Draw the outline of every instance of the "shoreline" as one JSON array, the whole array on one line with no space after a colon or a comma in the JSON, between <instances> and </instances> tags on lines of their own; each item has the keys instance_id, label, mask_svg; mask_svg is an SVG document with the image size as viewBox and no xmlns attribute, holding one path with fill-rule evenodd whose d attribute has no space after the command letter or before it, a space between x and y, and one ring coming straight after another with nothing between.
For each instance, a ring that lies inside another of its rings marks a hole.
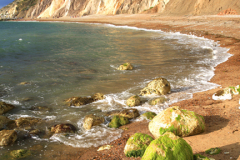
<instances>
[{"instance_id":1,"label":"shoreline","mask_svg":"<svg viewBox=\"0 0 240 160\"><path fill-rule=\"evenodd\" d=\"M208 16L186 17L160 17L156 14L152 15L147 15L140 14L136 15L99 16L101 15L76 18L42 19L38 21L52 21L94 23L100 23L113 24L118 26L125 25L141 28L154 29L159 29L168 32L178 32L186 34L195 35L199 37L204 37L215 41L219 41L220 46L224 47L231 49L227 52L233 55L228 60L220 64L215 67L214 75L209 82L213 82L222 86L222 88L239 85L240 81L240 72L238 74L240 62L240 36L237 31L240 27L240 16ZM223 150L219 155L209 156L216 159L239 159L240 147L239 141L240 137L239 133L240 113L238 101L239 101L240 95L233 96L233 100L215 101L210 97L220 88L210 90L193 94L193 98L172 104L171 106L178 105L184 109L192 110L205 117L207 129L203 134L183 138L192 146L194 154L199 153L207 156L203 152L207 149L213 147L218 147ZM121 159L140 159L138 158L128 158L124 156L123 150L128 136L138 132L150 134L147 121L133 123L119 128L125 128L125 129L120 140L116 140L121 145L115 145L114 141L110 143L114 146L111 150L100 151L102 152L97 153L97 148L84 149L87 152L82 155L71 154L71 159L92 159L95 157L101 159L108 155L107 159L114 159L114 157L118 157ZM233 27L228 27L233 23L237 25ZM118 150L117 154L114 154L114 149ZM224 154L224 152L229 152L229 154Z\"/></svg>"}]
</instances>

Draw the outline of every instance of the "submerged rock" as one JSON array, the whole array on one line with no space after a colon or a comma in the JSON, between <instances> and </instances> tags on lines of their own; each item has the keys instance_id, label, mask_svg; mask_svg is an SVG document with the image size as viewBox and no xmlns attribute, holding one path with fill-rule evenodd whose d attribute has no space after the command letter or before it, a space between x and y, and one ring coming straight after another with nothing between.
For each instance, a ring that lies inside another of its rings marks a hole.
<instances>
[{"instance_id":1,"label":"submerged rock","mask_svg":"<svg viewBox=\"0 0 240 160\"><path fill-rule=\"evenodd\" d=\"M76 127L71 124L58 124L51 127L51 132L54 133L75 133L76 131Z\"/></svg>"},{"instance_id":2,"label":"submerged rock","mask_svg":"<svg viewBox=\"0 0 240 160\"><path fill-rule=\"evenodd\" d=\"M8 123L8 122L12 121L12 120L4 116L1 116L0 114L0 129L2 129L6 127Z\"/></svg>"},{"instance_id":3,"label":"submerged rock","mask_svg":"<svg viewBox=\"0 0 240 160\"><path fill-rule=\"evenodd\" d=\"M17 137L17 133L13 130L4 130L0 131L0 145L3 146L9 145L14 143L16 141Z\"/></svg>"},{"instance_id":4,"label":"submerged rock","mask_svg":"<svg viewBox=\"0 0 240 160\"><path fill-rule=\"evenodd\" d=\"M140 95L147 95L154 94L161 95L165 95L171 92L171 87L169 82L164 78L158 78L156 79L155 79L149 83L148 84L146 88L145 86L145 88L141 90Z\"/></svg>"},{"instance_id":5,"label":"submerged rock","mask_svg":"<svg viewBox=\"0 0 240 160\"><path fill-rule=\"evenodd\" d=\"M157 139L153 140L147 148L142 158L142 160L186 160L193 160L193 154L191 146L183 139L177 136L170 132L168 132L161 136Z\"/></svg>"},{"instance_id":6,"label":"submerged rock","mask_svg":"<svg viewBox=\"0 0 240 160\"><path fill-rule=\"evenodd\" d=\"M5 103L6 102L1 102L0 100L0 115L1 115L9 111L10 110L11 110L15 107L13 105Z\"/></svg>"},{"instance_id":7,"label":"submerged rock","mask_svg":"<svg viewBox=\"0 0 240 160\"><path fill-rule=\"evenodd\" d=\"M155 98L149 101L149 104L152 105L163 104L163 103L168 101L168 99L164 97L158 97L160 98Z\"/></svg>"},{"instance_id":8,"label":"submerged rock","mask_svg":"<svg viewBox=\"0 0 240 160\"><path fill-rule=\"evenodd\" d=\"M127 101L127 103L126 101L127 106L131 107L135 106L139 106L141 104L141 100L139 96L135 95L136 96L131 96Z\"/></svg>"},{"instance_id":9,"label":"submerged rock","mask_svg":"<svg viewBox=\"0 0 240 160\"><path fill-rule=\"evenodd\" d=\"M124 154L128 157L142 157L146 149L151 142L151 141L155 140L152 137L146 134L140 133L136 133L130 137L127 142L124 149Z\"/></svg>"},{"instance_id":10,"label":"submerged rock","mask_svg":"<svg viewBox=\"0 0 240 160\"><path fill-rule=\"evenodd\" d=\"M32 83L29 82L22 82L17 85L27 85Z\"/></svg>"},{"instance_id":11,"label":"submerged rock","mask_svg":"<svg viewBox=\"0 0 240 160\"><path fill-rule=\"evenodd\" d=\"M10 152L10 155L15 158L18 159L24 158L31 155L31 151L29 150L24 149L20 149L18 150L14 150Z\"/></svg>"},{"instance_id":12,"label":"submerged rock","mask_svg":"<svg viewBox=\"0 0 240 160\"><path fill-rule=\"evenodd\" d=\"M50 108L46 106L33 106L29 109L35 111L46 111L44 112L50 111Z\"/></svg>"},{"instance_id":13,"label":"submerged rock","mask_svg":"<svg viewBox=\"0 0 240 160\"><path fill-rule=\"evenodd\" d=\"M79 106L88 104L94 102L98 100L101 100L105 98L105 96L101 93L97 93L95 94L89 98L90 97L72 97L66 100L65 101L65 102L69 102L69 106Z\"/></svg>"},{"instance_id":14,"label":"submerged rock","mask_svg":"<svg viewBox=\"0 0 240 160\"><path fill-rule=\"evenodd\" d=\"M161 112L155 117L153 119L149 124L149 128L150 132L154 135L155 138L158 138L166 132L169 131L175 134L175 135L183 137L188 136L195 135L201 133L205 131L205 122L203 116L201 116L192 111L184 110L182 110L177 106L173 107L170 107L166 109Z\"/></svg>"},{"instance_id":15,"label":"submerged rock","mask_svg":"<svg viewBox=\"0 0 240 160\"><path fill-rule=\"evenodd\" d=\"M85 117L83 121L83 126L86 130L90 130L92 127L93 126L97 126L103 123L105 122L103 121L105 121L103 117L99 117L92 114L90 115L85 116Z\"/></svg>"},{"instance_id":16,"label":"submerged rock","mask_svg":"<svg viewBox=\"0 0 240 160\"><path fill-rule=\"evenodd\" d=\"M152 120L157 114L153 112L146 112L140 116L143 117L147 119Z\"/></svg>"},{"instance_id":17,"label":"submerged rock","mask_svg":"<svg viewBox=\"0 0 240 160\"><path fill-rule=\"evenodd\" d=\"M23 116L22 118L20 118L16 120L15 121L17 127L22 128L26 127L30 127L30 128L36 125L41 122L42 122L42 119L39 118L27 117L24 118Z\"/></svg>"},{"instance_id":18,"label":"submerged rock","mask_svg":"<svg viewBox=\"0 0 240 160\"><path fill-rule=\"evenodd\" d=\"M112 116L116 115L125 117L131 119L135 118L140 116L140 115L137 109L125 109L121 111L113 111L107 114L107 116Z\"/></svg>"},{"instance_id":19,"label":"submerged rock","mask_svg":"<svg viewBox=\"0 0 240 160\"><path fill-rule=\"evenodd\" d=\"M129 63L125 63L121 65L116 69L119 70L132 70L133 68L133 66Z\"/></svg>"},{"instance_id":20,"label":"submerged rock","mask_svg":"<svg viewBox=\"0 0 240 160\"><path fill-rule=\"evenodd\" d=\"M109 122L109 127L112 128L119 128L121 126L128 124L129 122L128 118L121 116L113 116L113 117L110 123Z\"/></svg>"}]
</instances>

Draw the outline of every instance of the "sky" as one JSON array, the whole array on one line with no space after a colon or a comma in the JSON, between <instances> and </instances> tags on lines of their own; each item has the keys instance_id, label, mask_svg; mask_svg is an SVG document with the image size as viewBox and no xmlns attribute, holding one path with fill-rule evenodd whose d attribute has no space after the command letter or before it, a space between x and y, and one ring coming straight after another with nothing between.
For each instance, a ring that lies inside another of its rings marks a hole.
<instances>
[{"instance_id":1,"label":"sky","mask_svg":"<svg viewBox=\"0 0 240 160\"><path fill-rule=\"evenodd\" d=\"M15 0L0 0L0 8L1 8L5 6L14 1Z\"/></svg>"}]
</instances>

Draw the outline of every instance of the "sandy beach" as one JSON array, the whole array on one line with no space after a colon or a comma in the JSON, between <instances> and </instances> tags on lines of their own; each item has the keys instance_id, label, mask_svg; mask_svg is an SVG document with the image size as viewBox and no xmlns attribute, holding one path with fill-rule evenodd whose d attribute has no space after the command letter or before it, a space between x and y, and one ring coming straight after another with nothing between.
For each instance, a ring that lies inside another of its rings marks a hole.
<instances>
[{"instance_id":1,"label":"sandy beach","mask_svg":"<svg viewBox=\"0 0 240 160\"><path fill-rule=\"evenodd\" d=\"M231 86L235 86L240 84L240 74L239 70L240 62L240 15L232 15L219 16L215 15L203 16L183 16L179 17L161 16L157 14L137 14L135 15L95 15L76 18L65 17L56 19L37 19L37 21L53 21L72 22L95 23L104 23L118 25L124 25L150 29L155 29L170 32L179 32L185 34L189 34L207 38L218 42L223 47L229 48L229 53L233 55L225 62L219 65L215 69L215 76L209 81L220 85L218 88L211 90L194 94L192 99L179 102L172 105L173 106L180 106L181 108L190 110L204 116L207 129L203 134L183 138L192 146L194 154L198 153L218 160L226 160L231 159L233 160L240 159L240 109L239 99L240 101L240 95L234 95L233 99L224 101L220 100L216 101L212 99L212 95L219 89ZM121 127L124 131L121 138L111 143L113 147L109 150L97 152L97 148L82 149L70 147L62 148L62 152L55 153L55 157L52 159L80 159L84 160L89 159L141 159L139 158L129 158L124 155L123 150L128 137L137 132L151 134L148 129L148 121L142 121L129 124ZM218 147L222 150L221 154L208 156L203 152L206 150L214 147Z\"/></svg>"}]
</instances>

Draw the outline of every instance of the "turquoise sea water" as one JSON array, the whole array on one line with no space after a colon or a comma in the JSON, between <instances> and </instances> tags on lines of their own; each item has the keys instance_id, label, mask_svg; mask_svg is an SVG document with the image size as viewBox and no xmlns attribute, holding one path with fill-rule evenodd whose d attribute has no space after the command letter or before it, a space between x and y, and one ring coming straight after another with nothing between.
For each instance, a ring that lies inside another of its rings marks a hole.
<instances>
[{"instance_id":1,"label":"turquoise sea water","mask_svg":"<svg viewBox=\"0 0 240 160\"><path fill-rule=\"evenodd\" d=\"M184 35L177 33L167 33L159 31L140 29L129 27L117 27L112 25L50 22L46 23L41 22L0 22L0 100L14 105L17 107L5 115L14 120L20 117L35 117L44 119L47 123L43 127L43 129L58 123L71 123L77 127L78 133L71 135L68 139L60 136L54 136L48 139L40 137L32 137L27 140L18 140L18 142L9 148L1 147L2 155L9 149L18 149L22 147L29 148L36 144L43 144L47 146L52 143L56 143L60 142L75 147L83 147L98 146L115 139L121 135L121 130L112 130L107 127L107 121L104 126L96 127L87 132L82 128L82 121L85 115L93 113L99 115L104 115L105 112L118 109L122 109L126 107L125 102L130 96L138 93L147 83L155 78L164 77L170 81L172 88L172 94L166 96L171 100L166 104L154 106L149 106L147 102L142 105L137 107L142 114L149 110L157 113L172 103L184 99L191 98L192 93L210 89L218 85L207 82L214 74L214 67L218 64L226 60L229 56L226 49L218 47L218 44L210 40L193 36ZM100 91L106 95L106 99L95 103L79 107L67 107L63 101L68 98L75 96L89 96ZM135 70L129 71L121 71L115 70L119 65L128 61L133 64ZM33 106L46 106L52 110L45 112L29 110ZM21 82L26 82L26 85L20 85ZM154 96L143 98L152 99Z\"/></svg>"}]
</instances>

